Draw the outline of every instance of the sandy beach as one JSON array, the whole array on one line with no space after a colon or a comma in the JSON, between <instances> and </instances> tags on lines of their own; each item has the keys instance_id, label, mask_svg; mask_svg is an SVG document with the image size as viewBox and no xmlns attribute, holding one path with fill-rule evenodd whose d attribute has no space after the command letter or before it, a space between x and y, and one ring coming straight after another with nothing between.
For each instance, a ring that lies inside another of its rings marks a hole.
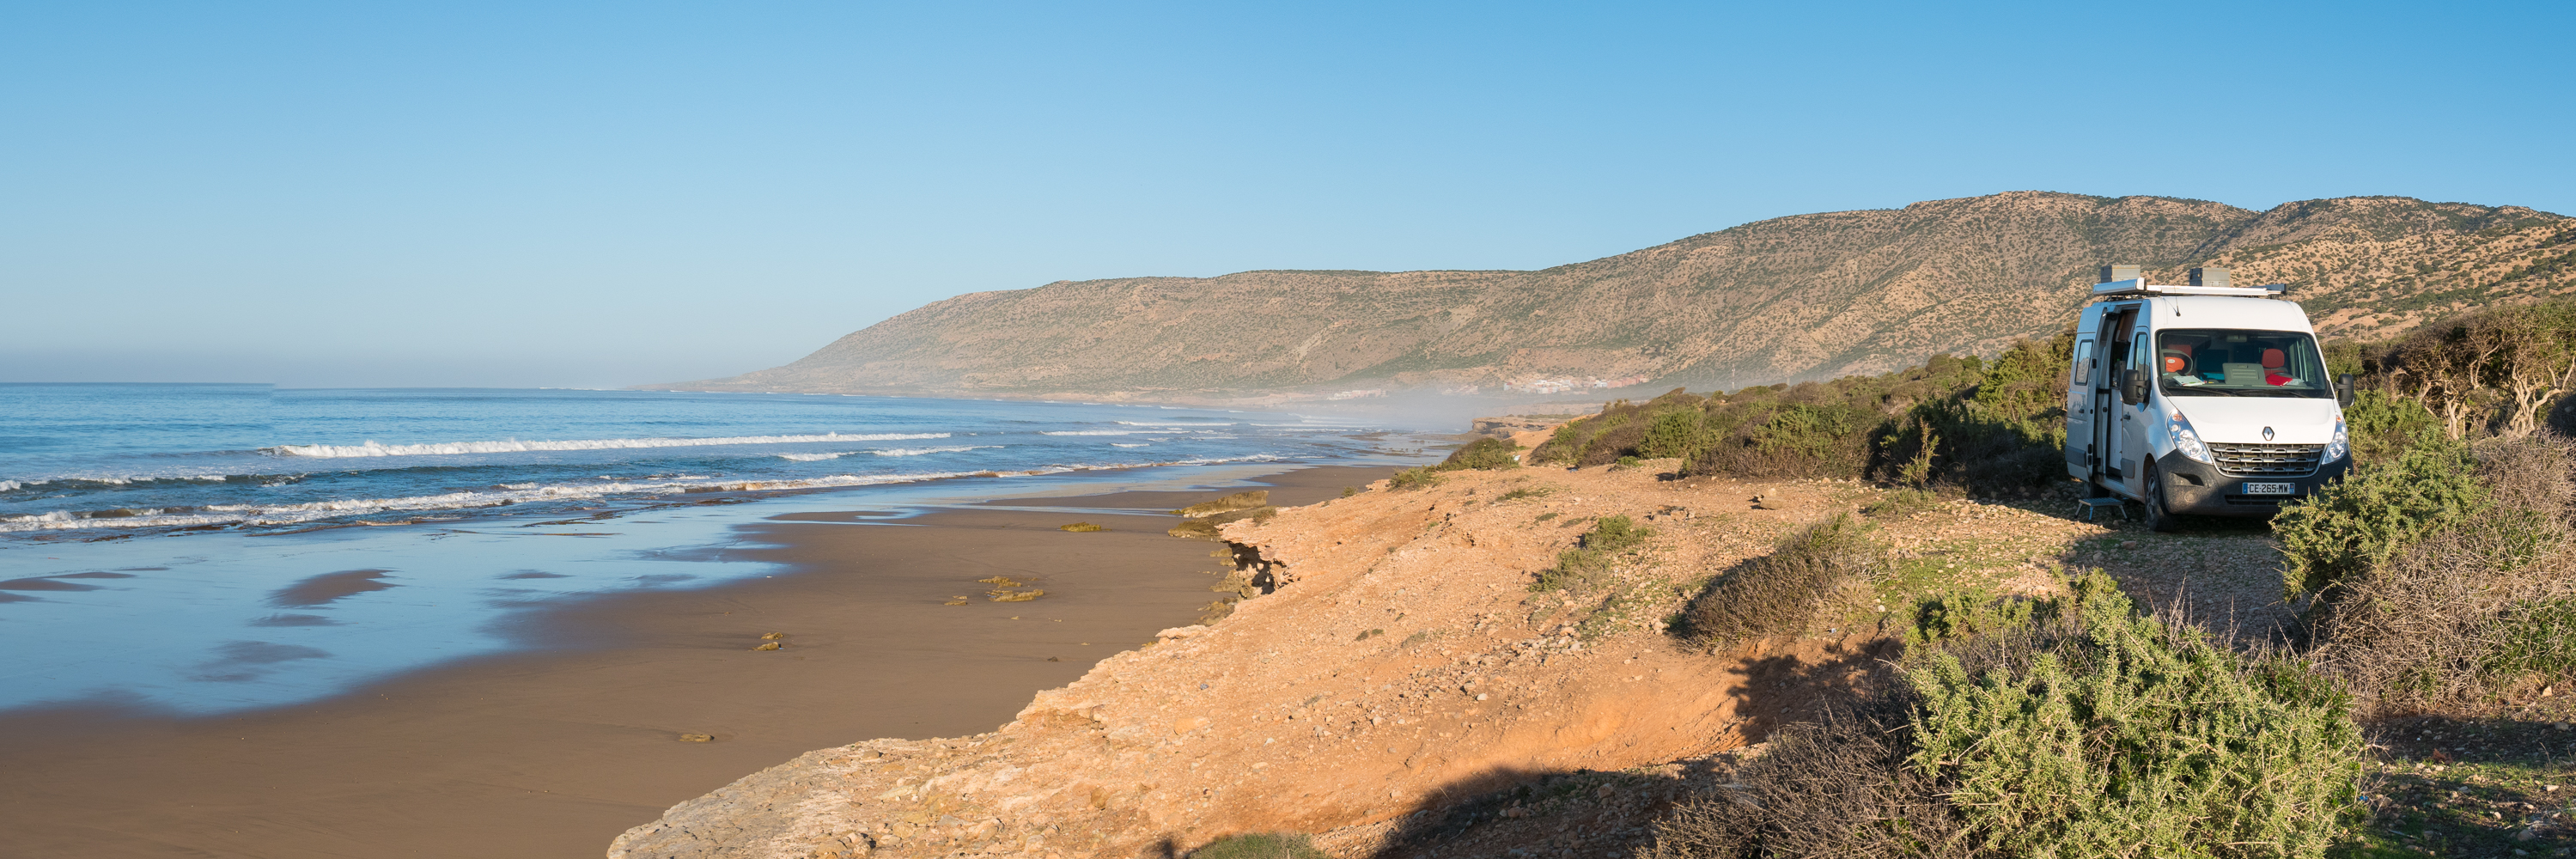
<instances>
[{"instance_id":1,"label":"sandy beach","mask_svg":"<svg viewBox=\"0 0 2576 859\"><path fill-rule=\"evenodd\" d=\"M532 609L514 617L510 633L536 646L519 654L469 660L402 676L322 703L230 717L190 719L99 709L18 712L0 720L0 820L14 855L50 857L217 856L595 857L623 830L652 820L667 807L816 748L880 737L942 737L984 732L1008 721L1040 690L1070 683L1101 658L1149 640L1158 629L1191 623L1210 599L1211 542L1168 538L1160 511L1213 497L1217 492L1135 492L1075 498L1015 499L983 509L946 509L888 524L885 516L808 514L747 526L768 546L736 550L793 567L777 576L694 591L635 593ZM1264 479L1279 505L1310 503L1385 476L1392 468L1313 468ZM976 580L1000 575L1047 591L1035 602L991 603ZM755 651L765 633L785 633L783 650ZM1079 519L1109 530L1071 534L1056 527Z\"/></svg>"}]
</instances>

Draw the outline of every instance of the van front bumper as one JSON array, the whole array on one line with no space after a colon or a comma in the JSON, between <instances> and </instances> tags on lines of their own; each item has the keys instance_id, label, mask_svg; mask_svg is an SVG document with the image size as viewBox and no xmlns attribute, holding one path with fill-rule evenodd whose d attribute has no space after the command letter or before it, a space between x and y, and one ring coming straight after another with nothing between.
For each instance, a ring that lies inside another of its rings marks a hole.
<instances>
[{"instance_id":1,"label":"van front bumper","mask_svg":"<svg viewBox=\"0 0 2576 859\"><path fill-rule=\"evenodd\" d=\"M2267 517L2277 512L2283 502L2308 495L2319 487L2343 476L2350 469L2350 455L2320 467L2310 475L2298 477L2263 476L2257 477L2240 477L2222 474L2216 466L2191 459L2178 452L2170 452L2157 460L2157 469L2164 479L2167 509L2176 514ZM2288 495L2250 495L2243 491L2246 483L2290 483L2294 492Z\"/></svg>"}]
</instances>

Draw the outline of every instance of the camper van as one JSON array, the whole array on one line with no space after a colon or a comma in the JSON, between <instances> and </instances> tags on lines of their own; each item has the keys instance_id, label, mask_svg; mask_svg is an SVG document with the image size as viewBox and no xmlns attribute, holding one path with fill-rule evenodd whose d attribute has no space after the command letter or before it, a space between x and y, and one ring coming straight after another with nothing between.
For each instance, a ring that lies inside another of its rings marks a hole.
<instances>
[{"instance_id":1,"label":"camper van","mask_svg":"<svg viewBox=\"0 0 2576 859\"><path fill-rule=\"evenodd\" d=\"M2330 379L2310 322L2282 285L2233 287L2222 268L2193 269L2187 285L2148 285L2135 266L2105 266L2078 326L2069 377L2065 455L2069 476L2087 484L2091 498L2138 501L2155 530L2172 530L2175 515L2270 516L2279 506L2343 475L2351 463L2342 407L2351 401L2351 378Z\"/></svg>"}]
</instances>

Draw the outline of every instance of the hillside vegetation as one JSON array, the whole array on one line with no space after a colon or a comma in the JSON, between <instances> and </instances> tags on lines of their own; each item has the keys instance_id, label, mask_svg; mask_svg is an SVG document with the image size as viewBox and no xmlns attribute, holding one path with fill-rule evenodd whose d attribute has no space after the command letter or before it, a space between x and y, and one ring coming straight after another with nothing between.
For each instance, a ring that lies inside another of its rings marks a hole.
<instances>
[{"instance_id":1,"label":"hillside vegetation","mask_svg":"<svg viewBox=\"0 0 2576 859\"><path fill-rule=\"evenodd\" d=\"M2532 210L2380 197L2301 201L2258 213L2204 200L2017 192L1873 210L1802 215L1759 221L1621 255L1537 271L1252 271L1211 278L1121 278L970 294L930 304L846 336L785 367L662 388L1197 401L1315 397L1342 390L1384 388L1490 394L1676 385L1723 388L1894 372L1940 354L1996 355L2017 340L2053 333L2084 300L2098 263L2145 264L2152 279L2177 283L2189 265L2228 265L2239 283L2289 282L2328 336L2385 337L2433 315L2576 287L2576 220Z\"/></svg>"},{"instance_id":2,"label":"hillside vegetation","mask_svg":"<svg viewBox=\"0 0 2576 859\"><path fill-rule=\"evenodd\" d=\"M2474 762L2422 741L2450 734L2544 736L2567 725L2569 706L2551 696L2576 678L2576 447L2564 434L2576 396L2576 300L2555 299L2440 318L2397 340L2330 343L2337 369L2361 373L2362 393L2348 409L2357 464L2347 477L2286 508L2272 522L2285 595L2300 612L2284 638L2250 647L2217 648L2178 611L2143 618L2100 571L2072 570L2071 599L1997 600L1975 589L1918 600L1894 672L1828 720L1791 729L1736 782L1680 807L1660 824L1655 857L2155 855L2253 856L2527 854L2520 846L2563 845L2553 793L2563 770L2548 754ZM1836 476L2001 495L2050 483L2063 435L2057 388L2037 373L2064 360L2063 337L2054 344L2020 343L1994 363L1944 357L1898 373L1697 397L1679 391L1569 425L1532 455L1533 460L1597 464L1635 456L1679 457L1684 473ZM1889 550L1848 517L1837 517L1712 583L1687 612L1683 631L1703 642L1732 642L1750 617L1793 632L1837 591L1888 578ZM2408 750L2366 754L2363 730Z\"/></svg>"},{"instance_id":3,"label":"hillside vegetation","mask_svg":"<svg viewBox=\"0 0 2576 859\"><path fill-rule=\"evenodd\" d=\"M1567 423L1529 455L1530 461L1578 466L1611 464L1625 458L1679 458L1679 476L1721 474L1757 478L1804 477L1868 478L1883 483L1994 494L2028 495L2063 484L2064 403L2071 334L2016 343L1992 360L1941 354L1918 366L1874 376L1848 376L1824 382L1780 383L1700 396L1678 389L1644 402L1612 401L1599 414Z\"/></svg>"}]
</instances>

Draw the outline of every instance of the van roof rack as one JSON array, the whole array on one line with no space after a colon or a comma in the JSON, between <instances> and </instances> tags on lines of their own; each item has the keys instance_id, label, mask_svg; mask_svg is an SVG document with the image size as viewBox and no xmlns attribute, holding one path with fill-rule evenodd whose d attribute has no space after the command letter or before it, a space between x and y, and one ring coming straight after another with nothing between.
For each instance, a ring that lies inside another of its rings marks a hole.
<instances>
[{"instance_id":1,"label":"van roof rack","mask_svg":"<svg viewBox=\"0 0 2576 859\"><path fill-rule=\"evenodd\" d=\"M2094 298L2109 298L2135 296L2178 295L2260 297L2274 297L2286 294L2287 284L2270 284L2250 287L2147 284L2143 277L2124 280L2097 283L2092 290Z\"/></svg>"}]
</instances>

